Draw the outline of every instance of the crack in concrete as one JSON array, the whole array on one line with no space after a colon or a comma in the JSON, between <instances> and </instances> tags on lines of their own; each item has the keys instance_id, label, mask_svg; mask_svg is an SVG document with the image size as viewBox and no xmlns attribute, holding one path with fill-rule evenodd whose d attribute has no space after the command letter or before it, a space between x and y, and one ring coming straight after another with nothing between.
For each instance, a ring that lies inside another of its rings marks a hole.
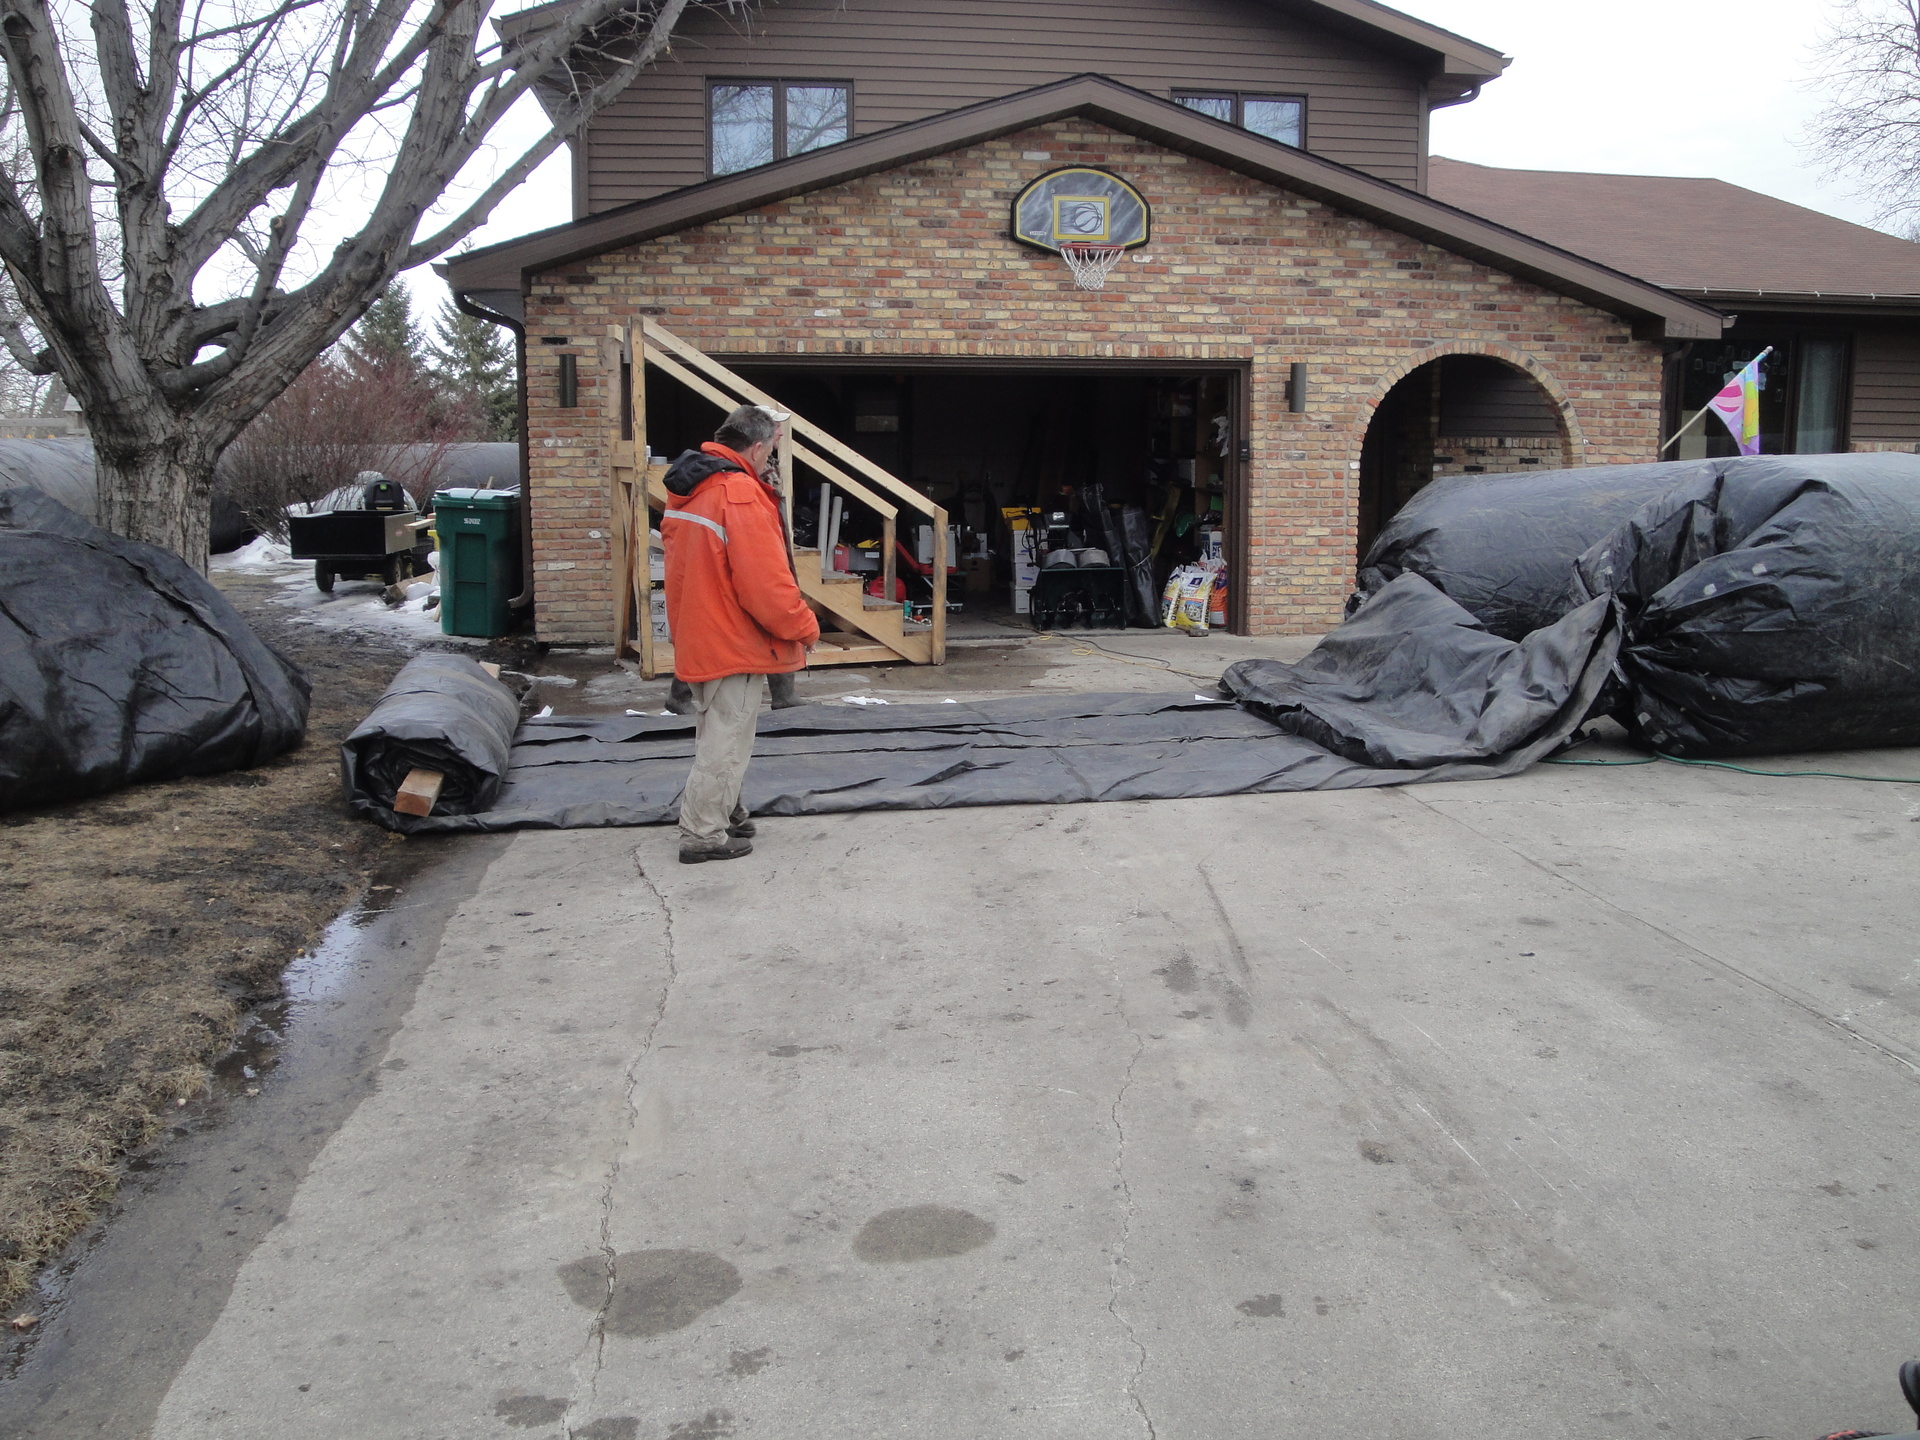
<instances>
[{"instance_id":1,"label":"crack in concrete","mask_svg":"<svg viewBox=\"0 0 1920 1440\"><path fill-rule=\"evenodd\" d=\"M1834 1016L1815 1001L1780 983L1774 982L1688 940L1671 929L1623 905L1577 877L1561 873L1504 838L1489 832L1401 787L1396 793L1436 816L1502 848L1517 859L1609 911L1662 937L1705 969L1724 971L1901 1066L1908 1079L1920 1079L1920 1067L1893 1040L1884 1041L1849 1022L1849 1015Z\"/></svg>"},{"instance_id":2,"label":"crack in concrete","mask_svg":"<svg viewBox=\"0 0 1920 1440\"><path fill-rule=\"evenodd\" d=\"M584 1403L570 1404L561 1426L566 1440L573 1440L576 1413L595 1409L598 1381L604 1369L605 1321L613 1300L616 1255L611 1234L615 1192L622 1169L621 1148L617 1145L609 1160L601 1194L599 1241L606 1268L606 1293L593 1319L589 1337L593 1353ZM666 964L666 977L654 1012L639 1045L623 1074L623 1095L629 1136L637 1128L639 1115L635 1100L640 1066L650 1057L657 1032L664 1020L678 976L673 909L656 882L647 873L637 850L632 856L637 876L656 901L663 919L662 951Z\"/></svg>"},{"instance_id":3,"label":"crack in concrete","mask_svg":"<svg viewBox=\"0 0 1920 1440\"><path fill-rule=\"evenodd\" d=\"M1134 1048L1119 1088L1110 1105L1110 1116L1116 1136L1114 1170L1121 1189L1124 1207L1122 1234L1110 1267L1108 1312L1125 1332L1128 1341L1137 1351L1138 1359L1127 1385L1127 1395L1141 1418L1148 1440L1157 1440L1157 1431L1138 1389L1148 1361L1148 1353L1131 1324L1118 1308L1120 1270L1128 1265L1127 1254L1136 1209L1125 1165L1126 1133L1121 1113L1125 1099L1133 1083L1134 1070L1144 1050L1145 1040L1127 1018L1123 1001L1116 993L1115 1014L1134 1041Z\"/></svg>"}]
</instances>

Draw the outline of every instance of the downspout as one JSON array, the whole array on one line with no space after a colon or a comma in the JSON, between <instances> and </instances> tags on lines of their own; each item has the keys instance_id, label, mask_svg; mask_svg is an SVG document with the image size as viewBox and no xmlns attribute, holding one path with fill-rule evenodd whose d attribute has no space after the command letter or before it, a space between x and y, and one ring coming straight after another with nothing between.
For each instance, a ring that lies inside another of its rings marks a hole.
<instances>
[{"instance_id":1,"label":"downspout","mask_svg":"<svg viewBox=\"0 0 1920 1440\"><path fill-rule=\"evenodd\" d=\"M508 601L511 610L523 610L534 604L535 586L532 534L530 447L528 435L527 353L525 325L519 321L471 302L465 293L454 291L455 306L465 313L509 329L515 337L517 425L520 467L520 518L523 591Z\"/></svg>"}]
</instances>

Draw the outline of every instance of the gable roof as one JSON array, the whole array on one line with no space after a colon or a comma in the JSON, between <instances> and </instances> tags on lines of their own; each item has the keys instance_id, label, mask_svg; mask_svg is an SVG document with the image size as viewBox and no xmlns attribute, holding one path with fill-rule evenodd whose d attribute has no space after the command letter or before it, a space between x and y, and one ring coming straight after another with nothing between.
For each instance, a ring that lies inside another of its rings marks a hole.
<instances>
[{"instance_id":1,"label":"gable roof","mask_svg":"<svg viewBox=\"0 0 1920 1440\"><path fill-rule=\"evenodd\" d=\"M1730 303L1749 298L1812 299L1920 304L1920 245L1716 179L1501 169L1434 157L1430 160L1429 189L1435 197L1671 290Z\"/></svg>"},{"instance_id":2,"label":"gable roof","mask_svg":"<svg viewBox=\"0 0 1920 1440\"><path fill-rule=\"evenodd\" d=\"M1724 328L1719 313L1626 274L1397 185L1101 77L1081 75L699 184L459 256L437 267L456 291L499 313L517 315L527 278L534 273L1059 119L1085 118L1307 197L1629 319L1650 336L1717 338Z\"/></svg>"}]
</instances>

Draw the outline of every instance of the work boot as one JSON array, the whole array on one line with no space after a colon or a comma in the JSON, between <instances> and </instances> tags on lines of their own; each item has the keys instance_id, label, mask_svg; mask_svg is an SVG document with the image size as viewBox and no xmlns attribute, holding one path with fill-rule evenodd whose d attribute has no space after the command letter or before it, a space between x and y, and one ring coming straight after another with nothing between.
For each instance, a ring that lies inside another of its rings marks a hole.
<instances>
[{"instance_id":1,"label":"work boot","mask_svg":"<svg viewBox=\"0 0 1920 1440\"><path fill-rule=\"evenodd\" d=\"M748 840L757 834L757 827L754 821L742 811L730 820L727 830L729 836Z\"/></svg>"},{"instance_id":2,"label":"work boot","mask_svg":"<svg viewBox=\"0 0 1920 1440\"><path fill-rule=\"evenodd\" d=\"M726 860L747 855L753 850L750 840L729 835L717 845L709 846L682 844L679 853L679 861L684 864L695 864L716 860Z\"/></svg>"}]
</instances>

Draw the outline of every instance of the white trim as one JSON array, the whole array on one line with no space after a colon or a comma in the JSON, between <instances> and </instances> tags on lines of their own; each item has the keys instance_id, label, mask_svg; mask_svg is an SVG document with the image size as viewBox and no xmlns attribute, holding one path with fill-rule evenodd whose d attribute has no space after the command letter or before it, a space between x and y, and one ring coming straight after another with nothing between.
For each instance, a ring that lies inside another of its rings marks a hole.
<instances>
[{"instance_id":1,"label":"white trim","mask_svg":"<svg viewBox=\"0 0 1920 1440\"><path fill-rule=\"evenodd\" d=\"M697 523L707 528L719 537L722 544L727 544L729 539L727 531L720 523L702 515L684 510L669 510L663 516L663 520L684 520Z\"/></svg>"}]
</instances>

